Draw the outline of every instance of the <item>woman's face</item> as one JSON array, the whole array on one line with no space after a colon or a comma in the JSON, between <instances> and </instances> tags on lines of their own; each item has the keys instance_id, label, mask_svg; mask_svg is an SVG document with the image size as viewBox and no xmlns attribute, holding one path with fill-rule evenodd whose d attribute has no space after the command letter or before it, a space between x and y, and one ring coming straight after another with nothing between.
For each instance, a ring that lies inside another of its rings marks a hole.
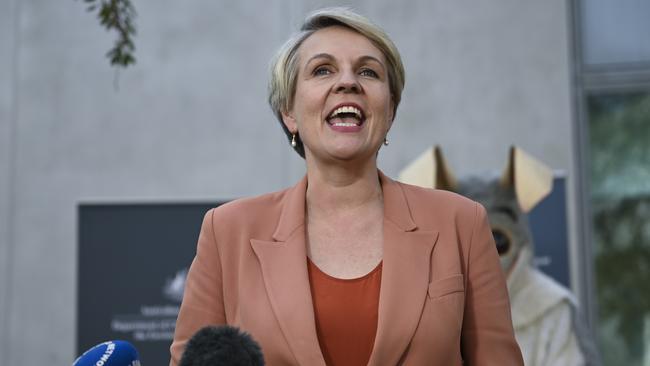
<instances>
[{"instance_id":1,"label":"woman's face","mask_svg":"<svg viewBox=\"0 0 650 366\"><path fill-rule=\"evenodd\" d=\"M290 131L298 133L304 143L306 160L315 159L322 161L341 161L374 159L392 123L393 115L393 103L390 92L387 67L384 55L367 38L360 34L341 26L332 26L315 32L303 42L298 51L298 70L295 94L291 110L283 114L283 120Z\"/></svg>"}]
</instances>

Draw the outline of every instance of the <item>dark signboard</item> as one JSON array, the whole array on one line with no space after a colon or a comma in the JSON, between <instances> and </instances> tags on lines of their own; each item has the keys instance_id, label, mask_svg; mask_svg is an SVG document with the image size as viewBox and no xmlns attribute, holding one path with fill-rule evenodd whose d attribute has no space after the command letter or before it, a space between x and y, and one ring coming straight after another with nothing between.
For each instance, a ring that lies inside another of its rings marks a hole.
<instances>
[{"instance_id":1,"label":"dark signboard","mask_svg":"<svg viewBox=\"0 0 650 366\"><path fill-rule=\"evenodd\" d=\"M109 340L125 340L131 342L139 352L143 365L166 365L169 361L169 351L184 285L186 272L195 254L197 240L203 216L214 204L84 204L79 206L78 288L77 321L77 355L97 344Z\"/></svg>"},{"instance_id":2,"label":"dark signboard","mask_svg":"<svg viewBox=\"0 0 650 366\"><path fill-rule=\"evenodd\" d=\"M568 228L566 208L566 178L562 176L555 178L552 192L529 213L529 220L534 242L535 257L534 261L539 269L566 287L570 288L568 237Z\"/></svg>"}]
</instances>

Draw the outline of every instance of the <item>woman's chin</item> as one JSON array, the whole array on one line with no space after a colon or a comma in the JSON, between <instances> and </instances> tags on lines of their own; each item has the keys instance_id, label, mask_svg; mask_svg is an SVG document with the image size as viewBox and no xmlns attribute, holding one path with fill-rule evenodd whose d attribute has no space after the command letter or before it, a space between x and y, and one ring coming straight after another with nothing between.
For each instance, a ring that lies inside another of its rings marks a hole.
<instances>
[{"instance_id":1,"label":"woman's chin","mask_svg":"<svg viewBox=\"0 0 650 366\"><path fill-rule=\"evenodd\" d=\"M357 161L362 163L373 159L375 155L375 151L369 147L365 146L351 145L345 145L341 146L330 147L327 152L328 152L328 156L332 158L332 160L343 161Z\"/></svg>"}]
</instances>

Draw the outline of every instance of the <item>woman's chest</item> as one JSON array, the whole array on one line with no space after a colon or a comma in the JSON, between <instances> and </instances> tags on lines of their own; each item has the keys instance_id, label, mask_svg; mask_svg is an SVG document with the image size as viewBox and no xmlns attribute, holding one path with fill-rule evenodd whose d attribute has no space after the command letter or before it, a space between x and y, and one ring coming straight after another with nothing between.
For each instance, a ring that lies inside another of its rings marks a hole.
<instances>
[{"instance_id":1,"label":"woman's chest","mask_svg":"<svg viewBox=\"0 0 650 366\"><path fill-rule=\"evenodd\" d=\"M383 258L383 241L382 226L378 225L355 229L348 227L328 227L321 224L308 228L306 235L307 254L313 263L323 272L333 277L347 279L361 277L373 270Z\"/></svg>"}]
</instances>

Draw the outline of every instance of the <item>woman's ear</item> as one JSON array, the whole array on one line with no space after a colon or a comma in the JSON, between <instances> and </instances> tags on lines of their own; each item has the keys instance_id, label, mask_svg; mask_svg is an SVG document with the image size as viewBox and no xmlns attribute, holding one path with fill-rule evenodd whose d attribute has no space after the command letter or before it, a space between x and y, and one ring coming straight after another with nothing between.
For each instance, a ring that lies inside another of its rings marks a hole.
<instances>
[{"instance_id":1,"label":"woman's ear","mask_svg":"<svg viewBox=\"0 0 650 366\"><path fill-rule=\"evenodd\" d=\"M291 111L287 112L282 111L284 112L281 112L283 122L290 132L291 131L292 133L296 133L297 129L297 125L296 120Z\"/></svg>"}]
</instances>

